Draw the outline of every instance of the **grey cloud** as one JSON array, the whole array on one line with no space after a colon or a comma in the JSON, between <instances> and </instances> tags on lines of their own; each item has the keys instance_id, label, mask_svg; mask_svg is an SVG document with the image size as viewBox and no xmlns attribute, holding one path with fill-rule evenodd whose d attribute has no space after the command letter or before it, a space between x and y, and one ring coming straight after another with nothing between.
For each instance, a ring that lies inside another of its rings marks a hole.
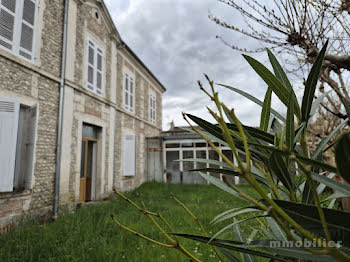
<instances>
[{"instance_id":1,"label":"grey cloud","mask_svg":"<svg viewBox=\"0 0 350 262\"><path fill-rule=\"evenodd\" d=\"M202 73L206 73L217 82L233 85L255 95L262 99L266 90L266 85L259 78L239 53L234 51L216 39L216 35L223 35L232 40L231 32L221 28L208 19L208 10L227 18L228 22L241 24L240 16L232 16L232 9L226 7L215 0L180 0L176 1L166 0L134 0L123 8L114 1L109 0L107 3L120 33L123 38L168 89L164 96L164 128L167 128L167 123L174 119L176 125L185 125L180 112L185 111L210 119L205 107L210 104L209 100L199 89L197 83L198 79L206 83ZM229 106L234 108L244 123L257 125L260 117L260 108L236 94L220 88L221 95ZM248 39L235 35L234 43L253 47L254 43L243 42ZM266 56L258 55L258 59L266 59Z\"/></svg>"}]
</instances>

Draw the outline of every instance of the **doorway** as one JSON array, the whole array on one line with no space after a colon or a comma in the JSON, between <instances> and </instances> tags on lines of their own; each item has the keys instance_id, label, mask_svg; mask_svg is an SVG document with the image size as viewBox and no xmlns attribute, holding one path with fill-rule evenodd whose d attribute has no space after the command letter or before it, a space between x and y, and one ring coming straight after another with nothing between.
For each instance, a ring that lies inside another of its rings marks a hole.
<instances>
[{"instance_id":1,"label":"doorway","mask_svg":"<svg viewBox=\"0 0 350 262\"><path fill-rule=\"evenodd\" d=\"M91 125L83 124L83 132L81 152L80 185L80 202L87 202L95 199L95 189L96 173L97 167L96 169L97 149L98 140L97 135L97 128Z\"/></svg>"}]
</instances>

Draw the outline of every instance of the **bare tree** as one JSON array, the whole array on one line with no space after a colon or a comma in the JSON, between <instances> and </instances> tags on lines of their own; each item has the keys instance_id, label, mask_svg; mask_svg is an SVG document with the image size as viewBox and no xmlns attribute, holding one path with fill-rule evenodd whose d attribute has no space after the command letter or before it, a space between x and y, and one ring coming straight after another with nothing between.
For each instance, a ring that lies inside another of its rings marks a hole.
<instances>
[{"instance_id":1,"label":"bare tree","mask_svg":"<svg viewBox=\"0 0 350 262\"><path fill-rule=\"evenodd\" d=\"M332 90L322 104L323 111L319 116L329 123L336 124L342 119L348 118L340 102L344 99L350 101L349 93L350 59L350 0L269 0L265 1L257 0L217 0L234 9L245 21L245 27L239 27L226 22L210 12L209 18L216 23L237 33L242 34L263 44L262 48L249 50L228 42L223 36L216 36L227 45L240 52L263 52L267 46L281 56L290 74L295 74L305 80L306 69L312 64L326 40L331 40L325 59L321 76L321 82L319 90L322 93Z\"/></svg>"}]
</instances>

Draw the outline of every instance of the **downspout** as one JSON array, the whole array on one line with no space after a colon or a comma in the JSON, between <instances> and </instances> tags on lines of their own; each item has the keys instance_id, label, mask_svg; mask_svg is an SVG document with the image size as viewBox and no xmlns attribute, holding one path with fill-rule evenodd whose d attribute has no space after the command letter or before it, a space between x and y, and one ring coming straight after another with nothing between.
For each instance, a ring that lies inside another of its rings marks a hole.
<instances>
[{"instance_id":1,"label":"downspout","mask_svg":"<svg viewBox=\"0 0 350 262\"><path fill-rule=\"evenodd\" d=\"M61 153L62 131L63 113L64 91L65 80L66 62L67 40L67 30L68 8L68 0L64 0L64 13L63 36L63 44L62 48L61 67L60 92L59 103L58 127L57 143L56 154L56 167L55 174L56 172L55 183L55 189L54 210L54 217L58 217L59 195L59 191L60 175Z\"/></svg>"},{"instance_id":2,"label":"downspout","mask_svg":"<svg viewBox=\"0 0 350 262\"><path fill-rule=\"evenodd\" d=\"M114 157L113 166L113 189L117 190L115 189L119 188L117 186L116 167L115 162L114 162L117 156L117 153L115 149L115 140L116 142L115 133L114 136ZM126 47L126 46L122 41L122 43L116 46L116 57L118 57L118 50ZM114 108L115 112L115 122L114 124L116 128L117 121L116 120L117 116L116 111ZM118 59L116 59L116 67L118 64ZM117 78L117 83L118 83L118 79ZM118 87L118 85L117 84L117 89ZM115 132L116 134L116 129Z\"/></svg>"}]
</instances>

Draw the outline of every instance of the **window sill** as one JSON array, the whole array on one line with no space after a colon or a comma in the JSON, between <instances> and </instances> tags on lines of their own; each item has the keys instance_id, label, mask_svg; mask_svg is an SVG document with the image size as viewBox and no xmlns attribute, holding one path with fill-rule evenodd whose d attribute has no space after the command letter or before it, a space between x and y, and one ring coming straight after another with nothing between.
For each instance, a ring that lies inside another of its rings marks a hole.
<instances>
[{"instance_id":1,"label":"window sill","mask_svg":"<svg viewBox=\"0 0 350 262\"><path fill-rule=\"evenodd\" d=\"M128 114L135 115L135 110L131 110L124 107L123 108Z\"/></svg>"},{"instance_id":2,"label":"window sill","mask_svg":"<svg viewBox=\"0 0 350 262\"><path fill-rule=\"evenodd\" d=\"M27 196L32 194L32 190L30 189L25 189L20 191L6 192L0 192L0 199L5 199L9 198L20 197Z\"/></svg>"},{"instance_id":3,"label":"window sill","mask_svg":"<svg viewBox=\"0 0 350 262\"><path fill-rule=\"evenodd\" d=\"M137 176L134 175L134 176L129 175L131 176L123 176L122 180L128 180L133 179Z\"/></svg>"},{"instance_id":4,"label":"window sill","mask_svg":"<svg viewBox=\"0 0 350 262\"><path fill-rule=\"evenodd\" d=\"M86 83L85 85L85 90L86 90L95 96L102 98L104 98L104 93L100 94L99 94L96 92L87 87Z\"/></svg>"}]
</instances>

